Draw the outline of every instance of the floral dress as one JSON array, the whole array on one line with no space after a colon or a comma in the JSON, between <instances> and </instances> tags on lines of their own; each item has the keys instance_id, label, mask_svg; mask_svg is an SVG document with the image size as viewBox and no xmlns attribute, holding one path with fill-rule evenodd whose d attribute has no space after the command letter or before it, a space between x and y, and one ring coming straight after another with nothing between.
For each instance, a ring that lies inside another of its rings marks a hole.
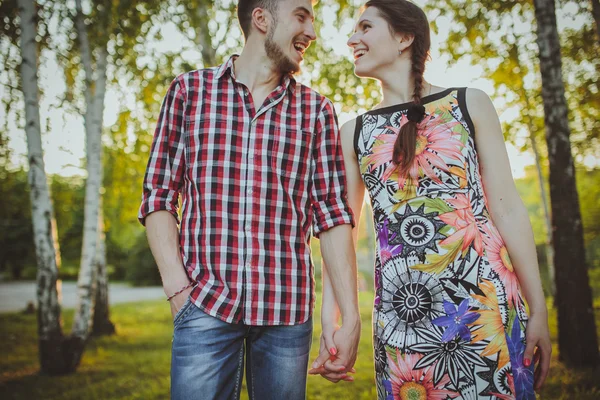
<instances>
[{"instance_id":1,"label":"floral dress","mask_svg":"<svg viewBox=\"0 0 600 400\"><path fill-rule=\"evenodd\" d=\"M527 315L519 284L504 243L490 216L483 188L474 140L474 127L466 109L465 96L466 88L452 88L423 98L426 114L419 126L414 163L406 175L400 175L392 160L393 146L401 126L407 122L407 109L412 103L401 104L370 111L357 118L354 142L362 178L370 195L376 232L375 297L373 317L374 351L378 399L533 399L533 366L526 368L523 364Z\"/></svg>"}]
</instances>

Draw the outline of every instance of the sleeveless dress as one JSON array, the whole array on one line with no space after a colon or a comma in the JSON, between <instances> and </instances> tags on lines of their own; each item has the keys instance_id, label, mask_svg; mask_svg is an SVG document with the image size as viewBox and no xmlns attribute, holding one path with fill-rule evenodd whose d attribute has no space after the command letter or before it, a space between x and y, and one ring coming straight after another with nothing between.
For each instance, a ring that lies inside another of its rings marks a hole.
<instances>
[{"instance_id":1,"label":"sleeveless dress","mask_svg":"<svg viewBox=\"0 0 600 400\"><path fill-rule=\"evenodd\" d=\"M354 143L362 178L370 196L376 233L375 287L376 291L373 316L374 353L378 399L535 399L533 388L533 365L527 369L523 364L527 315L519 284L504 243L490 216L480 175L474 139L474 127L466 108L465 97L466 88L451 88L421 99L427 114L419 125L414 163L406 176L401 176L392 161L393 145L402 125L407 122L406 112L411 102L370 111L357 118Z\"/></svg>"}]
</instances>

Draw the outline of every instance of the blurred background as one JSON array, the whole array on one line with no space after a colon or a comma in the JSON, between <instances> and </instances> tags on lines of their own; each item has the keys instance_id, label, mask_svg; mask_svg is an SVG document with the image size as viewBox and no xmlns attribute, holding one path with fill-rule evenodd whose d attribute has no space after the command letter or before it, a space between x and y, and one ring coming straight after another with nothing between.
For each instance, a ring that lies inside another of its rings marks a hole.
<instances>
[{"instance_id":1,"label":"blurred background","mask_svg":"<svg viewBox=\"0 0 600 400\"><path fill-rule=\"evenodd\" d=\"M84 265L86 213L86 183L93 175L99 182L93 195L98 237L91 241L96 263L103 264L104 272L95 273L126 293L130 287L160 285L160 277L146 241L144 229L137 220L143 176L161 101L171 80L180 73L219 64L242 49L243 39L235 17L236 1L38 0L32 19L38 81L37 105L46 176L54 212L56 265L62 287L74 287ZM424 78L433 84L448 87L478 87L490 95L501 118L515 182L527 209L533 227L544 288L549 302L552 334L557 343L560 328L553 305L556 272L573 266L554 265L549 167L553 156L548 152L535 10L533 1L416 0L426 11L432 27L432 51ZM4 361L0 361L0 393L2 398L121 398L165 398L168 392L169 314L158 289L155 301L117 306L106 315L117 333L90 341L85 333L86 350L77 373L61 381L40 377L36 336L36 315L24 313L27 301L0 315L0 347ZM591 294L591 322L597 330L600 301L600 58L600 6L597 0L557 1L556 19L570 132L570 143L580 215L583 249L577 250L588 278L561 298ZM37 263L28 177L30 153L27 146L23 72L23 1L0 0L0 187L0 284L2 301L12 301L24 291L35 300ZM315 7L318 40L308 49L299 80L333 100L341 124L374 106L381 100L377 82L354 77L351 53L346 45L363 1L321 0ZM309 380L309 398L328 398L342 394L354 398L373 398L369 319L373 285L374 234L368 199L360 224L359 253L361 305L365 314L362 374L354 390ZM552 365L557 372L542 398L600 398L597 362L561 364L557 356ZM139 332L132 315L153 317L153 335ZM131 346L148 334L148 351L158 358L145 359ZM134 354L135 366L107 362L122 353ZM320 256L317 242L313 243L317 287L320 280ZM67 386L88 381L87 391L66 391ZM70 326L73 310L65 310L63 330ZM138 375L120 379L114 377L133 368ZM146 371L140 366L159 362L166 365ZM114 382L114 392L92 382ZM14 296L8 291L30 281ZM152 379L145 392L138 389ZM597 341L590 344L597 352Z\"/></svg>"}]
</instances>

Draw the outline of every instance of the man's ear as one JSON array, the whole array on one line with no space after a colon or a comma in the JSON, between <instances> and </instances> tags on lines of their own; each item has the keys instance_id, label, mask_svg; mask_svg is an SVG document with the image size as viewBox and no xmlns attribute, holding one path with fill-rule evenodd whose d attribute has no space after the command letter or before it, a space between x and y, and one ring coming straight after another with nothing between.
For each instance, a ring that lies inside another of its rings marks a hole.
<instances>
[{"instance_id":1,"label":"man's ear","mask_svg":"<svg viewBox=\"0 0 600 400\"><path fill-rule=\"evenodd\" d=\"M413 42L415 38L415 36L411 34L397 33L395 37L398 43L398 50L402 51L403 52L409 47L410 47Z\"/></svg>"},{"instance_id":2,"label":"man's ear","mask_svg":"<svg viewBox=\"0 0 600 400\"><path fill-rule=\"evenodd\" d=\"M252 23L253 27L264 34L268 32L270 25L272 24L273 18L271 14L268 10L256 7L252 13Z\"/></svg>"}]
</instances>

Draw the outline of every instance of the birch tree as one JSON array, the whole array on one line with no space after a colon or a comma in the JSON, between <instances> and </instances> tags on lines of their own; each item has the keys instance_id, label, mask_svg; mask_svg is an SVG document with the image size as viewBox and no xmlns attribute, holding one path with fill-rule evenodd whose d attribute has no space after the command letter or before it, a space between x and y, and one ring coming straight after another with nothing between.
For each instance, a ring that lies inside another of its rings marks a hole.
<instances>
[{"instance_id":1,"label":"birch tree","mask_svg":"<svg viewBox=\"0 0 600 400\"><path fill-rule=\"evenodd\" d=\"M103 47L99 48L96 64L96 77L93 70L91 50L81 4L81 0L75 0L76 10L75 22L82 63L85 74L85 101L86 107L84 119L86 142L86 150L87 172L84 212L84 227L81 260L77 286L77 300L72 332L73 342L72 352L70 356L70 363L75 366L79 364L85 343L90 332L93 319L95 292L95 279L94 281L99 233L98 227L102 168L102 145L101 140L103 107L106 83L106 51Z\"/></svg>"},{"instance_id":2,"label":"birch tree","mask_svg":"<svg viewBox=\"0 0 600 400\"><path fill-rule=\"evenodd\" d=\"M38 266L37 281L39 356L42 373L62 373L65 367L62 355L64 342L61 325L61 314L57 281L60 258L58 250L56 228L53 216L53 209L49 192L42 149L38 81L38 50L36 40L37 25L36 4L34 0L19 0L18 5L21 24L20 46L22 55L21 70L21 81L25 104L26 131L28 152L30 195L36 257Z\"/></svg>"},{"instance_id":3,"label":"birch tree","mask_svg":"<svg viewBox=\"0 0 600 400\"><path fill-rule=\"evenodd\" d=\"M110 321L110 316L107 269L105 232L103 206L103 199L101 196L98 217L98 229L99 235L95 262L96 278L96 291L94 304L95 306L93 314L92 335L105 335L115 333L115 325Z\"/></svg>"}]
</instances>

